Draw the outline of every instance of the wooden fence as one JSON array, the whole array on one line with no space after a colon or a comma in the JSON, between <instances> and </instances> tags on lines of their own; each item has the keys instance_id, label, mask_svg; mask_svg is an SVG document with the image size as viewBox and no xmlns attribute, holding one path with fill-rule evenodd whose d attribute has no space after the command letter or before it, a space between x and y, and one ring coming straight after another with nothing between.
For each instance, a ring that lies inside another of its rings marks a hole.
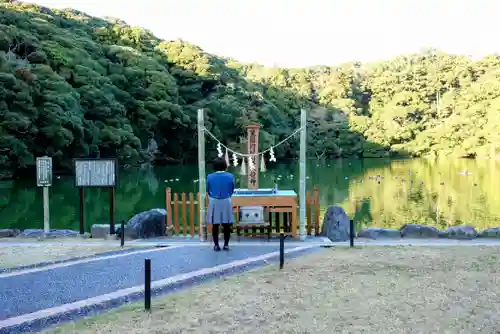
<instances>
[{"instance_id":1,"label":"wooden fence","mask_svg":"<svg viewBox=\"0 0 500 334\"><path fill-rule=\"evenodd\" d=\"M198 236L202 233L199 228L200 214L200 193L172 193L171 188L166 188L166 207L167 213L165 225L171 230L168 235L185 236ZM319 188L315 186L312 193L307 191L306 196L306 230L308 235L318 235L320 225ZM274 212L268 214L268 220L271 225L273 234L278 233L282 227L286 232L291 232L290 222L292 221L291 214ZM265 233L263 228L257 227L248 230L247 235L255 236ZM206 197L205 209L207 207L208 201L208 194ZM209 232L211 234L211 226L208 226Z\"/></svg>"}]
</instances>

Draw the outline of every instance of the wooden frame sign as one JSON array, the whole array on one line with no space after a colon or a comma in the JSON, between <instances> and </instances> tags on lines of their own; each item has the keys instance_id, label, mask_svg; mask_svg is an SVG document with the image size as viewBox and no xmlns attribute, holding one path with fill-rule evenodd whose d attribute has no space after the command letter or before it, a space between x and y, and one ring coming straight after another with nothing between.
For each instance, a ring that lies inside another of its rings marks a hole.
<instances>
[{"instance_id":1,"label":"wooden frame sign","mask_svg":"<svg viewBox=\"0 0 500 334\"><path fill-rule=\"evenodd\" d=\"M43 191L43 201L44 223L44 235L47 235L50 231L49 193L49 187L52 186L52 176L53 170L52 157L45 156L41 157L36 157L36 175L37 187L42 187Z\"/></svg>"},{"instance_id":2,"label":"wooden frame sign","mask_svg":"<svg viewBox=\"0 0 500 334\"><path fill-rule=\"evenodd\" d=\"M36 167L37 185L39 187L48 187L52 185L52 158L50 157L45 156L43 157L37 157L36 160Z\"/></svg>"},{"instance_id":3,"label":"wooden frame sign","mask_svg":"<svg viewBox=\"0 0 500 334\"><path fill-rule=\"evenodd\" d=\"M84 218L85 214L85 197L84 188L108 188L110 195L110 218L109 222L110 226L110 234L115 234L115 189L117 184L118 164L118 160L113 158L77 158L79 159L74 159L75 187L79 188L80 200L80 234L84 234L85 226L85 222Z\"/></svg>"},{"instance_id":4,"label":"wooden frame sign","mask_svg":"<svg viewBox=\"0 0 500 334\"><path fill-rule=\"evenodd\" d=\"M75 185L77 188L84 187L103 188L116 187L117 175L117 159L74 159L75 181Z\"/></svg>"}]
</instances>

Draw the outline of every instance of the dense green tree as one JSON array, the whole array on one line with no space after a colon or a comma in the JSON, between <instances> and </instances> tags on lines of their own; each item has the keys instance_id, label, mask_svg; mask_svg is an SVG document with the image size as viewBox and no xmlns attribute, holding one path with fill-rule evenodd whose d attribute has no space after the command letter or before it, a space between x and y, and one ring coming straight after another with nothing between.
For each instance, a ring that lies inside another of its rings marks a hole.
<instances>
[{"instance_id":1,"label":"dense green tree","mask_svg":"<svg viewBox=\"0 0 500 334\"><path fill-rule=\"evenodd\" d=\"M145 29L129 26L118 19L98 19L72 9L54 10L29 4L0 0L0 153L0 169L9 172L32 166L37 155L52 155L56 167L69 168L73 156L116 157L125 165L196 160L196 109L205 108L207 112L206 127L232 148L245 150L245 126L252 122L262 123L261 146L266 147L283 139L299 126L300 108L309 109L308 154L317 157L379 157L400 154L413 156L498 157L500 152L500 56L492 55L477 61L432 50L397 57L386 61L364 64L354 62L335 67L324 66L299 69L267 68L257 64L241 64L234 60L214 56L185 41L162 41ZM297 157L299 141L291 141L276 150L277 158Z\"/></svg>"}]
</instances>

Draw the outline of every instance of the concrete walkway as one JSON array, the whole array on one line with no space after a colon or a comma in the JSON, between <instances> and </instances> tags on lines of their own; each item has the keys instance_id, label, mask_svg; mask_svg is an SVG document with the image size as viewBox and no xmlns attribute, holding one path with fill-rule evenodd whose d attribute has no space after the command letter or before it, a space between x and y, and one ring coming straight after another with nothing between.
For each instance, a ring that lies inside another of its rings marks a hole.
<instances>
[{"instance_id":1,"label":"concrete walkway","mask_svg":"<svg viewBox=\"0 0 500 334\"><path fill-rule=\"evenodd\" d=\"M235 261L276 251L276 247L238 247L229 252L213 253L208 247L199 246L195 247L170 247L140 254L133 253L129 255L116 258L112 257L101 260L97 258L91 262L71 264L67 263L47 269L41 268L26 273L16 272L0 275L0 320L19 315L112 292L118 290L142 284L144 279L144 259L149 258L152 263L152 281L159 280L172 276Z\"/></svg>"},{"instance_id":2,"label":"concrete walkway","mask_svg":"<svg viewBox=\"0 0 500 334\"><path fill-rule=\"evenodd\" d=\"M128 300L123 298L142 292L144 281L144 259L149 258L152 263L152 279L154 287L161 288L174 283L189 280L195 282L197 277L216 274L223 271L245 266L258 261L262 262L278 256L277 244L269 243L258 247L240 245L227 252L214 253L208 245L200 245L189 247L180 245L117 256L89 259L22 271L0 274L0 333L19 333L27 331L37 331L48 323L44 318L73 311L78 316L84 315L79 309L85 308L90 309L92 306L122 298L120 302L109 307L117 306ZM287 253L306 251L316 247L302 245L302 247L284 246ZM24 323L39 321L35 326L22 327ZM51 321L59 322L61 318Z\"/></svg>"}]
</instances>

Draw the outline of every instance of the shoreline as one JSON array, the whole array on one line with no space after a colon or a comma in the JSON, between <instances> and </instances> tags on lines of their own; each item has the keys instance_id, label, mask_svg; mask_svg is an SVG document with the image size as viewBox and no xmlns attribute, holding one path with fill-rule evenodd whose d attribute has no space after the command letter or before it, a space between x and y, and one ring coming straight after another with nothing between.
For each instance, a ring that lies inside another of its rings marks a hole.
<instances>
[{"instance_id":1,"label":"shoreline","mask_svg":"<svg viewBox=\"0 0 500 334\"><path fill-rule=\"evenodd\" d=\"M399 229L371 227L363 228L354 234L355 239L360 238L370 240L425 239L473 240L476 239L500 239L500 227L491 227L480 230L471 225L460 225L452 226L445 230L440 230L435 227L430 225L412 224L404 224ZM106 240L102 238L92 238L92 234L87 232L82 235L79 231L68 229L51 229L49 234L45 234L44 229L32 229L0 228L0 242L10 240L16 240L24 239L36 241L59 241L63 238L67 239L82 240ZM178 236L169 236L175 240L179 238ZM134 241L147 240L149 239L133 239ZM321 237L318 235L311 235L310 237Z\"/></svg>"},{"instance_id":2,"label":"shoreline","mask_svg":"<svg viewBox=\"0 0 500 334\"><path fill-rule=\"evenodd\" d=\"M443 158L447 158L445 156L439 157L425 156L415 157L403 155L396 155L394 156L372 156L362 157L354 156L340 157L325 159L318 159L314 157L308 157L307 160L324 161L351 160L375 160L379 159L384 160L405 160L422 159L431 160ZM34 170L36 166L34 165L24 169L10 170L0 170L0 182L5 181L13 181L30 178L30 174L34 180ZM174 160L168 160L162 159L155 162L160 162L159 164L151 163L149 166L153 168L158 167L173 166L196 165L196 161L191 162L186 162ZM119 164L119 170L139 170L144 169L144 164L140 163L135 164ZM454 160L475 160L479 161L486 160L500 160L500 157L455 157ZM67 170L63 169L56 170L53 174L54 177L60 176L63 177L73 176L73 170ZM279 160L283 162L294 161L300 160L297 156L296 158L280 158Z\"/></svg>"}]
</instances>

